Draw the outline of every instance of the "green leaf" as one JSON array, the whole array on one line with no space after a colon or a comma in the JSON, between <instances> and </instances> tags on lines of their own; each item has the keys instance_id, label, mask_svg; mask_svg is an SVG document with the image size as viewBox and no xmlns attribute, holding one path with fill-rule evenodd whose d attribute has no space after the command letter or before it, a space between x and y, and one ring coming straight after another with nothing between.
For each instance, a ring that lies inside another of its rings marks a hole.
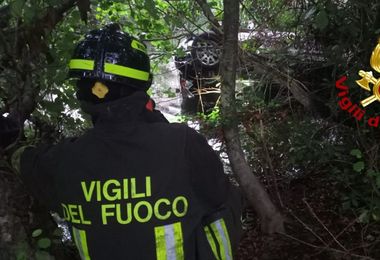
<instances>
[{"instance_id":1,"label":"green leaf","mask_svg":"<svg viewBox=\"0 0 380 260\"><path fill-rule=\"evenodd\" d=\"M367 223L369 221L369 217L368 212L367 210L364 210L360 215L358 219L359 223Z\"/></svg>"},{"instance_id":2,"label":"green leaf","mask_svg":"<svg viewBox=\"0 0 380 260\"><path fill-rule=\"evenodd\" d=\"M218 5L218 3L214 1L211 1L208 5L212 8L219 6Z\"/></svg>"},{"instance_id":3,"label":"green leaf","mask_svg":"<svg viewBox=\"0 0 380 260\"><path fill-rule=\"evenodd\" d=\"M35 237L33 238L40 236L42 233L42 229L37 229L32 232L32 237Z\"/></svg>"},{"instance_id":4,"label":"green leaf","mask_svg":"<svg viewBox=\"0 0 380 260\"><path fill-rule=\"evenodd\" d=\"M45 249L50 247L51 245L51 240L48 238L42 238L38 240L37 243L38 247L42 249Z\"/></svg>"},{"instance_id":5,"label":"green leaf","mask_svg":"<svg viewBox=\"0 0 380 260\"><path fill-rule=\"evenodd\" d=\"M360 150L356 149L352 149L354 150L351 150L350 154L354 156L359 159L362 158L362 154Z\"/></svg>"},{"instance_id":6,"label":"green leaf","mask_svg":"<svg viewBox=\"0 0 380 260\"><path fill-rule=\"evenodd\" d=\"M27 253L28 251L29 246L28 245L26 242L20 242L16 244L15 251L16 260L25 260L29 259L29 257Z\"/></svg>"},{"instance_id":7,"label":"green leaf","mask_svg":"<svg viewBox=\"0 0 380 260\"><path fill-rule=\"evenodd\" d=\"M373 220L378 221L380 220L380 208L375 208L372 212L372 216Z\"/></svg>"},{"instance_id":8,"label":"green leaf","mask_svg":"<svg viewBox=\"0 0 380 260\"><path fill-rule=\"evenodd\" d=\"M321 30L325 29L328 26L329 22L329 18L327 12L324 10L320 10L322 11L319 11L315 18L314 23L315 21L315 26Z\"/></svg>"},{"instance_id":9,"label":"green leaf","mask_svg":"<svg viewBox=\"0 0 380 260\"><path fill-rule=\"evenodd\" d=\"M40 250L39 250L37 251L36 251L35 255L35 259L38 260L53 260L55 259L54 256L50 255L48 252Z\"/></svg>"},{"instance_id":10,"label":"green leaf","mask_svg":"<svg viewBox=\"0 0 380 260\"><path fill-rule=\"evenodd\" d=\"M370 169L367 171L367 176L372 177L376 177L378 173L377 174L374 170Z\"/></svg>"},{"instance_id":11,"label":"green leaf","mask_svg":"<svg viewBox=\"0 0 380 260\"><path fill-rule=\"evenodd\" d=\"M30 6L32 7L25 7L24 9L24 13L23 17L26 24L30 24L34 22L35 21L33 21L36 16L37 12L38 12L36 7L34 6Z\"/></svg>"},{"instance_id":12,"label":"green leaf","mask_svg":"<svg viewBox=\"0 0 380 260\"><path fill-rule=\"evenodd\" d=\"M358 161L360 162L355 162L357 163L353 164L353 170L357 172L361 172L364 168L364 166L365 166L363 161Z\"/></svg>"},{"instance_id":13,"label":"green leaf","mask_svg":"<svg viewBox=\"0 0 380 260\"><path fill-rule=\"evenodd\" d=\"M15 1L10 4L11 6L11 11L12 15L16 17L20 17L22 14L23 8L25 4L25 0L17 0Z\"/></svg>"},{"instance_id":14,"label":"green leaf","mask_svg":"<svg viewBox=\"0 0 380 260\"><path fill-rule=\"evenodd\" d=\"M145 0L144 6L145 8L148 12L153 18L157 19L158 17L155 5L155 2L152 0Z\"/></svg>"},{"instance_id":15,"label":"green leaf","mask_svg":"<svg viewBox=\"0 0 380 260\"><path fill-rule=\"evenodd\" d=\"M378 189L380 189L380 176L379 174L376 178L376 184Z\"/></svg>"}]
</instances>

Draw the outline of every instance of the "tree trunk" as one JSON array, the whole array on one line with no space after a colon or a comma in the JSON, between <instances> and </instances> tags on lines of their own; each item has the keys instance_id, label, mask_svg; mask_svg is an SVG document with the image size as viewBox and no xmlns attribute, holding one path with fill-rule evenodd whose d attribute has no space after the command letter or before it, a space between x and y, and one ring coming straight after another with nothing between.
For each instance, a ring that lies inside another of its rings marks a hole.
<instances>
[{"instance_id":1,"label":"tree trunk","mask_svg":"<svg viewBox=\"0 0 380 260\"><path fill-rule=\"evenodd\" d=\"M38 17L34 22L29 24L21 23L16 27L12 27L4 21L0 22L1 33L0 41L2 52L0 60L0 64L9 64L8 69L15 75L9 79L14 81L9 83L10 87L9 96L2 96L5 101L5 107L1 108L2 112L8 112L10 117L18 122L22 128L25 120L29 117L36 107L37 101L36 99L40 91L39 87L33 84L31 72L35 64L41 62L41 57L47 47L47 37L59 22L63 20L65 13L73 8L77 2L76 0L63 0L58 7L49 7L44 15ZM16 144L13 148L6 151L0 150L0 259L35 259L35 252L37 248L35 244L32 240L31 233L34 228L45 228L47 223L52 224L51 220L47 211L36 208L32 198L28 194L26 188L10 165L9 166L10 158L15 149L20 144ZM2 18L10 16L10 7L7 6L0 9L0 17ZM82 8L82 12L86 11Z\"/></svg>"},{"instance_id":2,"label":"tree trunk","mask_svg":"<svg viewBox=\"0 0 380 260\"><path fill-rule=\"evenodd\" d=\"M14 173L0 167L0 197L1 201L0 212L0 259L31 259L33 251L28 241L28 232L30 231L25 229L25 223L31 221L29 213L31 205L30 197L26 194L24 188ZM23 258L20 256L26 256Z\"/></svg>"},{"instance_id":3,"label":"tree trunk","mask_svg":"<svg viewBox=\"0 0 380 260\"><path fill-rule=\"evenodd\" d=\"M221 114L222 118L224 135L226 142L228 155L233 171L236 175L241 188L250 204L260 216L262 230L267 233L284 232L283 218L276 206L273 204L263 186L253 174L246 160L240 143L238 125L236 113L235 98L236 71L238 52L239 7L239 1L233 0L224 0L224 19L223 23L224 35L224 46L220 65L221 83Z\"/></svg>"}]
</instances>

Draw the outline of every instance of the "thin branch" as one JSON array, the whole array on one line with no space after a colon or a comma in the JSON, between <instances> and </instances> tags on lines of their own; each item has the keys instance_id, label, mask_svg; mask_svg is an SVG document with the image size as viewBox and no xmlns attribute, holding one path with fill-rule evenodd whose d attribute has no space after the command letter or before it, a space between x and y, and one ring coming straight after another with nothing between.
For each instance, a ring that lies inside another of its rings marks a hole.
<instances>
[{"instance_id":1,"label":"thin branch","mask_svg":"<svg viewBox=\"0 0 380 260\"><path fill-rule=\"evenodd\" d=\"M219 35L223 35L223 32L221 26L216 18L212 12L206 0L195 0L198 4L202 10L205 16L210 22L213 27Z\"/></svg>"},{"instance_id":2,"label":"thin branch","mask_svg":"<svg viewBox=\"0 0 380 260\"><path fill-rule=\"evenodd\" d=\"M162 100L158 102L154 102L157 104L161 104L171 102L175 100L179 100L180 98L181 97L176 97L174 98L169 99L165 100Z\"/></svg>"},{"instance_id":3,"label":"thin branch","mask_svg":"<svg viewBox=\"0 0 380 260\"><path fill-rule=\"evenodd\" d=\"M306 204L306 205L310 212L313 216L322 226L329 234L333 239L343 250L347 251L347 250L337 239L324 224L318 217L311 207L309 203L307 202L305 198L301 200Z\"/></svg>"},{"instance_id":4,"label":"thin branch","mask_svg":"<svg viewBox=\"0 0 380 260\"><path fill-rule=\"evenodd\" d=\"M251 69L258 74L267 76L268 75L272 77L274 82L277 82L281 84L285 84L289 90L293 95L295 99L308 109L312 109L312 101L310 96L310 92L306 86L300 81L294 78L270 64L268 60L261 56L256 54L252 54L248 55L248 54L243 58L243 62L248 69Z\"/></svg>"},{"instance_id":5,"label":"thin branch","mask_svg":"<svg viewBox=\"0 0 380 260\"><path fill-rule=\"evenodd\" d=\"M183 22L182 23L182 19L180 19L179 22L181 23L182 27L185 31L191 35L195 34L193 33L195 32L187 28ZM156 11L157 10L161 12L161 14L166 15L168 14L163 10L158 7L156 7ZM178 15L178 10L176 10L177 12Z\"/></svg>"},{"instance_id":6,"label":"thin branch","mask_svg":"<svg viewBox=\"0 0 380 260\"><path fill-rule=\"evenodd\" d=\"M283 233L278 233L288 238L298 242L298 243L306 245L313 248L326 250L341 254L342 254L345 256L350 256L357 257L362 260L375 260L374 258L366 256L355 254L347 252L333 248L328 247L324 247L312 244L299 239L290 235Z\"/></svg>"},{"instance_id":7,"label":"thin branch","mask_svg":"<svg viewBox=\"0 0 380 260\"><path fill-rule=\"evenodd\" d=\"M281 195L279 191L278 182L275 174L275 170L269 152L267 145L267 142L265 138L264 131L264 127L263 120L260 119L260 131L262 147L263 147L264 151L265 160L266 160L268 166L273 179L273 183L275 188L277 197L279 201L281 208L284 208L284 203L283 203Z\"/></svg>"},{"instance_id":8,"label":"thin branch","mask_svg":"<svg viewBox=\"0 0 380 260\"><path fill-rule=\"evenodd\" d=\"M184 18L189 22L200 30L204 32L205 32L205 30L197 24L195 23L185 15L184 14ZM172 1L166 0L164 1L166 2L179 14L181 13L183 16L183 14L184 13L180 12L179 11L171 2Z\"/></svg>"},{"instance_id":9,"label":"thin branch","mask_svg":"<svg viewBox=\"0 0 380 260\"><path fill-rule=\"evenodd\" d=\"M336 238L338 238L343 234L344 234L345 231L357 222L359 218L355 218L352 222L347 225L342 231L337 234L339 235L336 235Z\"/></svg>"},{"instance_id":10,"label":"thin branch","mask_svg":"<svg viewBox=\"0 0 380 260\"><path fill-rule=\"evenodd\" d=\"M293 213L291 209L289 209L289 213L300 223L304 226L304 228L314 235L317 239L321 241L325 246L326 247L329 245L319 236L305 223Z\"/></svg>"},{"instance_id":11,"label":"thin branch","mask_svg":"<svg viewBox=\"0 0 380 260\"><path fill-rule=\"evenodd\" d=\"M145 42L164 41L176 39L178 39L188 36L188 34L187 34L182 33L182 34L171 36L159 38L147 39L142 40Z\"/></svg>"}]
</instances>

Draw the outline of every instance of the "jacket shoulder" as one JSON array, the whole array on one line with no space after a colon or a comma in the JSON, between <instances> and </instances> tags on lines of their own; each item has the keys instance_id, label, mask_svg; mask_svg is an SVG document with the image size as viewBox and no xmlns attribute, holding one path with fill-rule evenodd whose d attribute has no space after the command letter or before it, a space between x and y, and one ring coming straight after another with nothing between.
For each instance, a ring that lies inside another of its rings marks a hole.
<instances>
[{"instance_id":1,"label":"jacket shoulder","mask_svg":"<svg viewBox=\"0 0 380 260\"><path fill-rule=\"evenodd\" d=\"M69 145L77 140L76 136L75 138L67 138L63 140L57 144L45 144L34 147L30 147L26 148L21 156L20 164L21 168L21 174L28 174L28 172L33 171L40 172L36 168L40 167L44 165L54 164L54 161L58 160L63 148L68 145Z\"/></svg>"}]
</instances>

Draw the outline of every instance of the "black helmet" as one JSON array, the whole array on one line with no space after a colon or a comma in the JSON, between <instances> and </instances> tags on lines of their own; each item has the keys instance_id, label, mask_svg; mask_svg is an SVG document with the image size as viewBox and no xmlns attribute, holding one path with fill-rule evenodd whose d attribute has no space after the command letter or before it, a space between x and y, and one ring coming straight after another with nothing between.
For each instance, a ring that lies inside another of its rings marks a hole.
<instances>
[{"instance_id":1,"label":"black helmet","mask_svg":"<svg viewBox=\"0 0 380 260\"><path fill-rule=\"evenodd\" d=\"M78 44L70 61L69 66L69 77L81 79L89 79L112 82L124 85L145 91L150 87L152 79L150 71L150 62L147 54L145 45L126 33L122 32L118 24L111 24L102 29L94 30L85 36L85 39Z\"/></svg>"}]
</instances>

